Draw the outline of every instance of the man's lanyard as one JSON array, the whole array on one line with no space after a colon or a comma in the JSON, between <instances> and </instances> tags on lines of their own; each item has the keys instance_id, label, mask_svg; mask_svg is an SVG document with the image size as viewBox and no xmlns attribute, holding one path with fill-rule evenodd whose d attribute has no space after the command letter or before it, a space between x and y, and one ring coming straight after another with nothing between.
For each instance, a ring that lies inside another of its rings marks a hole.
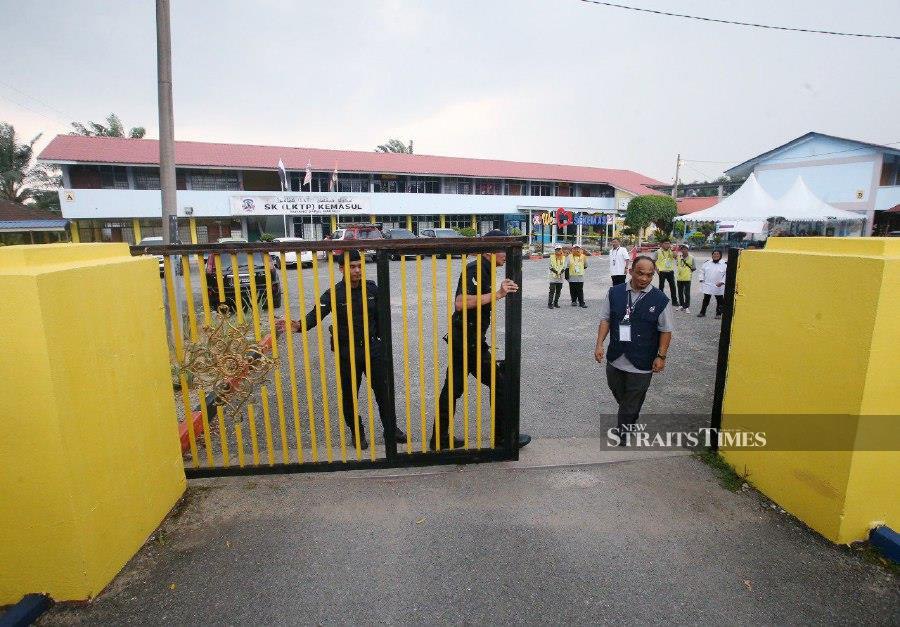
<instances>
[{"instance_id":1,"label":"man's lanyard","mask_svg":"<svg viewBox=\"0 0 900 627\"><path fill-rule=\"evenodd\" d=\"M622 321L629 321L634 308L641 299L647 293L642 291L632 303L632 291L629 285L628 287L627 292L627 301L628 299L625 316Z\"/></svg>"}]
</instances>

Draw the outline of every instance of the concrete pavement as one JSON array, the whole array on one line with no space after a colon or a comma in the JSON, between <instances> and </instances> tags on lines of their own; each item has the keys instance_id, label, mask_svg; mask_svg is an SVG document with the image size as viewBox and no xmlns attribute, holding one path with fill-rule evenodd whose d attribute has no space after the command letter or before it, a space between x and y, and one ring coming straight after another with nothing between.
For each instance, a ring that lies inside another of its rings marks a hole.
<instances>
[{"instance_id":1,"label":"concrete pavement","mask_svg":"<svg viewBox=\"0 0 900 627\"><path fill-rule=\"evenodd\" d=\"M218 479L192 482L183 504L102 595L88 606L55 606L40 624L440 624L585 624L608 623L779 624L899 624L900 587L895 576L855 551L834 547L777 510L753 491L732 493L720 488L711 470L688 455L667 453L645 458L610 450L578 466L542 466L540 445L523 451L520 463L389 471Z\"/></svg>"}]
</instances>

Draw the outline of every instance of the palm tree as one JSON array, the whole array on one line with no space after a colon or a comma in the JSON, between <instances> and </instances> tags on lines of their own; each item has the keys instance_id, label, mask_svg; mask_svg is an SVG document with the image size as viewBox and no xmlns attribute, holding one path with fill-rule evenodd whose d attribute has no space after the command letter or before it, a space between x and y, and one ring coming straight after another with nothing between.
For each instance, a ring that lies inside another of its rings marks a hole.
<instances>
[{"instance_id":1,"label":"palm tree","mask_svg":"<svg viewBox=\"0 0 900 627\"><path fill-rule=\"evenodd\" d=\"M75 130L72 134L85 136L102 137L126 137L124 126L117 114L111 113L105 119L106 125L90 121L89 120L87 128L83 123L73 121L72 125ZM143 138L146 132L145 127L132 127L128 133L128 137L135 139Z\"/></svg>"},{"instance_id":2,"label":"palm tree","mask_svg":"<svg viewBox=\"0 0 900 627\"><path fill-rule=\"evenodd\" d=\"M58 187L60 183L59 177L45 166L33 163L35 143L41 138L40 133L28 142L19 143L13 125L0 121L0 198L23 204L26 200L39 200L46 205L47 187ZM58 212L58 197L55 208Z\"/></svg>"},{"instance_id":3,"label":"palm tree","mask_svg":"<svg viewBox=\"0 0 900 627\"><path fill-rule=\"evenodd\" d=\"M410 139L408 147L403 141L396 139L390 139L387 143L377 146L375 150L376 152L391 153L413 154L413 141Z\"/></svg>"}]
</instances>

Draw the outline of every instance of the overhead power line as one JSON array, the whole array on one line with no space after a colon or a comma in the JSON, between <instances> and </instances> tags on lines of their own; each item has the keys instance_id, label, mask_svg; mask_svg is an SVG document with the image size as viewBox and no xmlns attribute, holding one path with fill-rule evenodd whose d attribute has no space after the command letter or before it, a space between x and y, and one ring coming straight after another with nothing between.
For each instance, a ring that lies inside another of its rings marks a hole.
<instances>
[{"instance_id":1,"label":"overhead power line","mask_svg":"<svg viewBox=\"0 0 900 627\"><path fill-rule=\"evenodd\" d=\"M900 40L900 35L892 35L842 32L813 29L809 28L789 27L738 21L713 18L683 14L632 6L598 0L579 0L584 3L628 10L664 16L695 20L707 22L774 30L805 33L849 37Z\"/></svg>"}]
</instances>

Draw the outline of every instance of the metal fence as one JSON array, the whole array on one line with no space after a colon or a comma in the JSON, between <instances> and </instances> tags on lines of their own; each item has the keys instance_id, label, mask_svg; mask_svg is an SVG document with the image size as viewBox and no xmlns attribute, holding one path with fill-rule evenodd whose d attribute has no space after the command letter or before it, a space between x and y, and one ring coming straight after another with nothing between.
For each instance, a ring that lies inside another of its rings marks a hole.
<instances>
[{"instance_id":1,"label":"metal fence","mask_svg":"<svg viewBox=\"0 0 900 627\"><path fill-rule=\"evenodd\" d=\"M497 269L504 265L506 277L521 285L523 244L521 238L481 238L269 243L132 247L132 255L157 255L161 260L161 274L173 366L173 384L179 409L179 428L188 476L276 472L295 472L518 459L521 340L521 296L511 292L499 308ZM360 251L361 298L353 297L350 283L339 276L352 273L346 250ZM345 336L340 339L335 317L342 299L346 310ZM485 307L457 306L457 285L465 302L472 296ZM447 441L429 435L440 432L442 409L446 419ZM376 438L375 405L383 428L383 438ZM475 281L475 294L467 290L472 272L486 279ZM359 397L352 382L366 380ZM371 272L373 258L377 283L370 285ZM356 336L356 319L361 321L362 340ZM407 440L398 442L397 430L405 431ZM502 332L503 360L497 357ZM352 312L357 299L363 314ZM453 374L461 363L466 372ZM456 379L463 389L452 390Z\"/></svg>"}]
</instances>

